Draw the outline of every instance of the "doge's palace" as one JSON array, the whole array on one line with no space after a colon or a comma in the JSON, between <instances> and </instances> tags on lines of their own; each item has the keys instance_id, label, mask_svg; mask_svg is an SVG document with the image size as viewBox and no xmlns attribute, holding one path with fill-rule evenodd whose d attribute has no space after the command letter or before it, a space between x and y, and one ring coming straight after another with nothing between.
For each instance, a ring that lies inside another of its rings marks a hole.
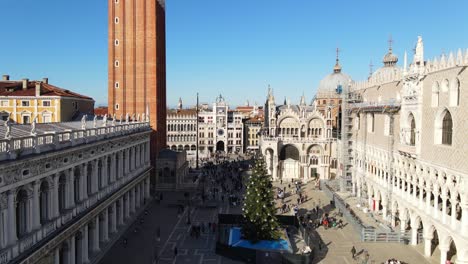
<instances>
[{"instance_id":1,"label":"doge's palace","mask_svg":"<svg viewBox=\"0 0 468 264\"><path fill-rule=\"evenodd\" d=\"M466 121L468 97L467 89L468 85L468 50L445 54L431 60L425 59L423 38L418 36L411 63L405 54L402 69L397 66L398 59L390 47L383 59L384 65L370 76L368 80L354 83L350 86L352 96L363 100L350 104L352 119L352 175L352 193L361 200L361 205L378 217L378 220L404 235L408 235L411 245L416 246L422 242L426 258L439 252L441 264L449 260L456 263L468 263L468 162L467 137L468 125Z\"/></svg>"}]
</instances>

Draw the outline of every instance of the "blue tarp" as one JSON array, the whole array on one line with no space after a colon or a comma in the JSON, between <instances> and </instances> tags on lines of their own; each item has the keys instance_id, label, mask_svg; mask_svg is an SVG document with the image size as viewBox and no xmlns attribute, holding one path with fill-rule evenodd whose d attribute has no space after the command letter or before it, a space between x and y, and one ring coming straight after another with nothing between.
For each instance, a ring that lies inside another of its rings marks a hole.
<instances>
[{"instance_id":1,"label":"blue tarp","mask_svg":"<svg viewBox=\"0 0 468 264\"><path fill-rule=\"evenodd\" d=\"M229 246L238 247L249 248L259 250L271 250L284 251L293 252L287 240L282 239L278 240L261 240L254 244L247 240L241 239L241 228L237 227L230 228Z\"/></svg>"}]
</instances>

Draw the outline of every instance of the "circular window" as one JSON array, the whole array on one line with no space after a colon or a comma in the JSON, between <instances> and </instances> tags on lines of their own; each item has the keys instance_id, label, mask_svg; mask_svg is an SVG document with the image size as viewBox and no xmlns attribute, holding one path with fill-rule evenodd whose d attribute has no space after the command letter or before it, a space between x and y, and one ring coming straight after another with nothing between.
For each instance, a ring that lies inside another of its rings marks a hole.
<instances>
[{"instance_id":1,"label":"circular window","mask_svg":"<svg viewBox=\"0 0 468 264\"><path fill-rule=\"evenodd\" d=\"M217 134L218 132L219 137L220 136L224 135L224 130L222 129L218 129Z\"/></svg>"}]
</instances>

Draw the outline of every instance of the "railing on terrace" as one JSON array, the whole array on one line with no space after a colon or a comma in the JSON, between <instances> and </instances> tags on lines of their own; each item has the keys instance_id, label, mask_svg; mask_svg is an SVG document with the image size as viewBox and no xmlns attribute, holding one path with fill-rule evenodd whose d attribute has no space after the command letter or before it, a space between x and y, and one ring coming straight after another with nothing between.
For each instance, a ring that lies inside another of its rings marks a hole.
<instances>
[{"instance_id":1,"label":"railing on terrace","mask_svg":"<svg viewBox=\"0 0 468 264\"><path fill-rule=\"evenodd\" d=\"M354 109L357 108L381 108L385 107L392 108L400 107L400 101L398 101L395 99L391 99L387 100L378 102L368 102L354 103L350 104L350 108Z\"/></svg>"},{"instance_id":2,"label":"railing on terrace","mask_svg":"<svg viewBox=\"0 0 468 264\"><path fill-rule=\"evenodd\" d=\"M21 155L25 155L34 153L36 154L47 151L60 149L65 147L85 144L97 140L133 133L150 129L149 122L131 122L119 124L114 124L105 126L101 125L91 128L81 127L80 122L71 122L67 123L57 123L53 126L50 124L37 124L38 130L36 133L27 133L31 125L12 125L10 129L12 130L11 136L8 137L3 125L0 131L0 150L0 161L5 160L14 159Z\"/></svg>"}]
</instances>

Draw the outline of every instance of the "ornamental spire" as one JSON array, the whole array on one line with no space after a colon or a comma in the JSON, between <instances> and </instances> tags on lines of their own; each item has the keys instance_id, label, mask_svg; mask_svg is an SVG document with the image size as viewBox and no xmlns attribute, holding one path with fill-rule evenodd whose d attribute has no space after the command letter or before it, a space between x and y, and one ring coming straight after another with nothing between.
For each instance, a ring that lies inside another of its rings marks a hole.
<instances>
[{"instance_id":1,"label":"ornamental spire","mask_svg":"<svg viewBox=\"0 0 468 264\"><path fill-rule=\"evenodd\" d=\"M340 52L339 48L336 48L336 63L334 67L334 73L340 73L342 68L341 69L341 65L339 63L339 52Z\"/></svg>"}]
</instances>

